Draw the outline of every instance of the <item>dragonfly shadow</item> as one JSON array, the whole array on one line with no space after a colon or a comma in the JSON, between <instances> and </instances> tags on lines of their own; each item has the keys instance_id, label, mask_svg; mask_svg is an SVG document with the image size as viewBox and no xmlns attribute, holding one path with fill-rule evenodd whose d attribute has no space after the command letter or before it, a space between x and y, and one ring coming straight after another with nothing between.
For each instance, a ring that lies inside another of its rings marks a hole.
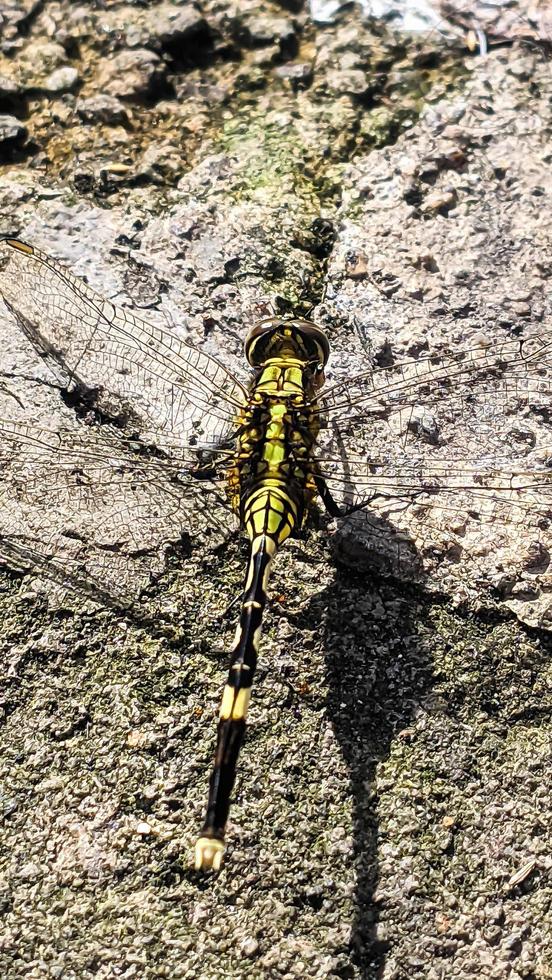
<instances>
[{"instance_id":1,"label":"dragonfly shadow","mask_svg":"<svg viewBox=\"0 0 552 980\"><path fill-rule=\"evenodd\" d=\"M398 582L394 574L397 562L402 559L403 569L419 582L423 577L421 562L411 542L400 536L382 519L366 515L354 515L357 530L361 529L370 549L362 548L351 527L341 529L333 550L337 555L346 547L348 568L336 563L335 578L329 587L315 596L303 614L311 626L322 623L328 685L327 713L348 771L353 802L353 859L356 871L356 909L352 926L350 953L363 980L374 980L381 975L388 945L378 932L378 856L385 841L380 837L380 819L376 777L391 753L396 740L408 738L408 730L431 691L433 680L430 646L425 644L421 628L423 599L413 584ZM353 539L357 541L359 570L352 567ZM374 561L372 571L366 570L371 550Z\"/></svg>"},{"instance_id":2,"label":"dragonfly shadow","mask_svg":"<svg viewBox=\"0 0 552 980\"><path fill-rule=\"evenodd\" d=\"M422 559L411 536L397 528L384 517L369 510L359 510L342 520L332 539L332 548L335 559L339 565L349 567L354 570L365 569L383 576L418 585L424 583L425 575Z\"/></svg>"}]
</instances>

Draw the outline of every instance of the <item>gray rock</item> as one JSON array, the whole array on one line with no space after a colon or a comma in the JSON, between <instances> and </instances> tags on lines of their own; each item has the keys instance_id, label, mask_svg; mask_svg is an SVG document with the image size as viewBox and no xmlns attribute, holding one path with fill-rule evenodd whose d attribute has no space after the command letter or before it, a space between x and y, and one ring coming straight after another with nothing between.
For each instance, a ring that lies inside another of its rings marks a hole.
<instances>
[{"instance_id":1,"label":"gray rock","mask_svg":"<svg viewBox=\"0 0 552 980\"><path fill-rule=\"evenodd\" d=\"M313 66L309 63L290 63L276 67L274 71L276 76L290 83L291 87L296 89L309 87L313 77Z\"/></svg>"},{"instance_id":2,"label":"gray rock","mask_svg":"<svg viewBox=\"0 0 552 980\"><path fill-rule=\"evenodd\" d=\"M325 81L332 93L348 95L361 96L366 94L372 85L368 74L362 70L356 69L336 69L327 73Z\"/></svg>"},{"instance_id":3,"label":"gray rock","mask_svg":"<svg viewBox=\"0 0 552 980\"><path fill-rule=\"evenodd\" d=\"M181 53L184 46L190 41L206 30L207 25L204 17L195 5L189 4L178 6L165 4L154 11L153 24L155 31L155 35L162 47L166 47Z\"/></svg>"},{"instance_id":4,"label":"gray rock","mask_svg":"<svg viewBox=\"0 0 552 980\"><path fill-rule=\"evenodd\" d=\"M14 79L0 74L0 98L4 99L8 98L10 100L21 94L21 87Z\"/></svg>"},{"instance_id":5,"label":"gray rock","mask_svg":"<svg viewBox=\"0 0 552 980\"><path fill-rule=\"evenodd\" d=\"M4 150L8 150L20 145L25 141L28 132L26 126L13 116L7 115L0 115L0 147Z\"/></svg>"},{"instance_id":6,"label":"gray rock","mask_svg":"<svg viewBox=\"0 0 552 980\"><path fill-rule=\"evenodd\" d=\"M51 73L44 83L43 88L48 92L54 94L58 94L71 91L75 88L79 80L79 73L77 69L71 66L63 66Z\"/></svg>"},{"instance_id":7,"label":"gray rock","mask_svg":"<svg viewBox=\"0 0 552 980\"><path fill-rule=\"evenodd\" d=\"M151 5L119 4L107 7L102 13L100 23L102 36L108 38L119 47L122 43L125 48L147 48L158 53L166 50L177 57L188 55L194 60L194 45L208 39L210 31L204 15L194 3L159 2Z\"/></svg>"},{"instance_id":8,"label":"gray rock","mask_svg":"<svg viewBox=\"0 0 552 980\"><path fill-rule=\"evenodd\" d=\"M166 68L160 57L153 52L146 49L125 50L105 61L100 71L97 81L98 88L108 95L131 100L147 98L154 96L165 78Z\"/></svg>"},{"instance_id":9,"label":"gray rock","mask_svg":"<svg viewBox=\"0 0 552 980\"><path fill-rule=\"evenodd\" d=\"M281 47L289 46L296 39L296 33L292 22L284 18L261 16L245 17L240 35L247 45L253 47L262 47L277 44Z\"/></svg>"},{"instance_id":10,"label":"gray rock","mask_svg":"<svg viewBox=\"0 0 552 980\"><path fill-rule=\"evenodd\" d=\"M148 148L138 163L135 170L135 177L157 184L175 183L182 174L183 166L182 156L178 149L171 143L161 143Z\"/></svg>"},{"instance_id":11,"label":"gray rock","mask_svg":"<svg viewBox=\"0 0 552 980\"><path fill-rule=\"evenodd\" d=\"M62 45L53 41L37 41L33 38L26 48L21 59L22 65L25 70L31 70L37 76L46 74L51 72L65 64L67 60L66 52Z\"/></svg>"},{"instance_id":12,"label":"gray rock","mask_svg":"<svg viewBox=\"0 0 552 980\"><path fill-rule=\"evenodd\" d=\"M123 104L114 96L104 95L99 95L90 98L79 100L76 104L75 108L79 116L84 122L93 124L100 123L108 125L118 125L125 124L129 119L129 115L127 110Z\"/></svg>"}]
</instances>

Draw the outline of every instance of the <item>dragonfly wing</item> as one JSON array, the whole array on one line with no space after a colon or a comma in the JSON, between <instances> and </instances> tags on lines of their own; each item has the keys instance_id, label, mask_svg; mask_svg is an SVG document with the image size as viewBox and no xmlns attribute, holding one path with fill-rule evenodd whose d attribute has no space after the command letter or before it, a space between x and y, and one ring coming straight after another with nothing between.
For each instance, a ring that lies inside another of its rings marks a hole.
<instances>
[{"instance_id":1,"label":"dragonfly wing","mask_svg":"<svg viewBox=\"0 0 552 980\"><path fill-rule=\"evenodd\" d=\"M541 337L525 341L508 341L503 344L474 348L450 358L427 358L370 372L351 381L349 392L341 386L333 387L325 404L327 415L319 440L322 471L340 506L355 506L379 497L417 500L421 494L434 498L445 493L475 497L481 492L505 499L511 492L518 501L531 498L531 473L540 492L548 480L548 461L552 453L552 431L548 423L551 383L550 346ZM517 473L528 474L529 485L525 487L509 485ZM342 400L348 403L348 413L342 417Z\"/></svg>"},{"instance_id":2,"label":"dragonfly wing","mask_svg":"<svg viewBox=\"0 0 552 980\"><path fill-rule=\"evenodd\" d=\"M539 336L522 340L509 340L498 344L484 345L458 352L448 357L429 356L387 367L373 369L335 383L319 396L320 410L333 426L358 420L365 421L370 414L376 418L398 417L400 423L421 405L432 406L439 404L448 396L460 409L475 397L491 393L493 400L503 403L509 400L537 396L549 396L552 391L552 342Z\"/></svg>"},{"instance_id":3,"label":"dragonfly wing","mask_svg":"<svg viewBox=\"0 0 552 980\"><path fill-rule=\"evenodd\" d=\"M341 557L348 553L354 564L366 563L398 576L438 583L440 588L470 596L484 581L505 597L508 590L523 589L528 594L548 580L552 540L552 433L548 421L548 379L534 360L535 377L527 375L522 364L517 377L488 379L488 384L471 383L477 374L450 384L423 385L411 391L411 405L397 411L365 412L334 423L331 417L319 440L319 470L336 504L361 509L343 525ZM405 389L400 390L401 403L406 401Z\"/></svg>"},{"instance_id":4,"label":"dragonfly wing","mask_svg":"<svg viewBox=\"0 0 552 980\"><path fill-rule=\"evenodd\" d=\"M483 594L490 593L514 610L521 619L533 625L552 619L552 468L536 462L526 470L528 459L520 459L518 467L510 461L496 462L495 470L485 464L460 467L457 460L416 467L412 464L384 464L350 459L345 469L341 461L324 460L320 467L333 498L360 507L341 523L332 542L337 559L356 568L365 568L405 581L414 582L478 605Z\"/></svg>"},{"instance_id":5,"label":"dragonfly wing","mask_svg":"<svg viewBox=\"0 0 552 980\"><path fill-rule=\"evenodd\" d=\"M505 523L516 523L541 525L542 521L552 518L552 455L549 466L536 462L533 468L527 468L527 459L518 460L518 466L510 460L495 460L492 467L484 463L464 464L453 458L423 464L415 463L407 458L401 463L381 463L361 458L349 457L345 464L341 459L325 456L318 463L319 470L334 500L345 510L373 508L379 511L392 511L415 505L421 510L433 507L443 507L446 500L451 511L501 520Z\"/></svg>"},{"instance_id":6,"label":"dragonfly wing","mask_svg":"<svg viewBox=\"0 0 552 980\"><path fill-rule=\"evenodd\" d=\"M11 570L23 573L34 573L42 578L59 585L62 591L69 589L108 607L130 607L136 600L141 590L162 567L154 568L150 560L131 559L119 554L107 554L88 546L85 550L77 539L65 539L52 533L48 539L30 540L27 534L0 531L0 565L4 564Z\"/></svg>"},{"instance_id":7,"label":"dragonfly wing","mask_svg":"<svg viewBox=\"0 0 552 980\"><path fill-rule=\"evenodd\" d=\"M0 241L0 295L20 326L50 366L63 387L88 395L105 414L131 420L133 430L148 438L160 439L171 437L182 443L216 445L228 438L246 396L245 388L223 365L210 356L180 340L167 331L150 325L131 310L116 307L39 250L14 239L6 238Z\"/></svg>"},{"instance_id":8,"label":"dragonfly wing","mask_svg":"<svg viewBox=\"0 0 552 980\"><path fill-rule=\"evenodd\" d=\"M198 458L189 450L180 449L180 459L147 456L141 444L123 449L118 437L103 426L57 431L34 428L22 423L0 420L0 553L8 564L33 568L78 586L80 575L83 583L97 582L111 594L124 598L138 593L149 580L151 571L161 571L166 545L178 542L184 534L205 532L219 541L237 522L226 500L224 482L225 454L212 455L210 475L192 469Z\"/></svg>"}]
</instances>

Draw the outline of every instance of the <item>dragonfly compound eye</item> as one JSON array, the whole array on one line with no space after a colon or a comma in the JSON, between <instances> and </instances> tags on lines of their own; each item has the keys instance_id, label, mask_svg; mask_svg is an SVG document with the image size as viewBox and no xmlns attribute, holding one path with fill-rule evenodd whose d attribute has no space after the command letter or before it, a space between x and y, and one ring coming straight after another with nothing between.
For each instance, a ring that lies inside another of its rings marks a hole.
<instances>
[{"instance_id":1,"label":"dragonfly compound eye","mask_svg":"<svg viewBox=\"0 0 552 980\"><path fill-rule=\"evenodd\" d=\"M248 332L245 342L245 352L248 362L255 367L262 366L269 358L281 353L284 344L290 355L306 362L314 361L322 367L326 364L330 351L328 339L322 329L313 322L299 319L289 320L276 317L257 322Z\"/></svg>"}]
</instances>

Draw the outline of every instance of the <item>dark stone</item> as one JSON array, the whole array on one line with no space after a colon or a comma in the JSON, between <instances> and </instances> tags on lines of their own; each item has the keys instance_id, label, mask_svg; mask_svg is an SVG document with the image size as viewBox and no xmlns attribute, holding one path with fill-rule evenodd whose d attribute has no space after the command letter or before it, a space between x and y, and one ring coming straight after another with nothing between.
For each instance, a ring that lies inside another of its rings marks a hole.
<instances>
[{"instance_id":1,"label":"dark stone","mask_svg":"<svg viewBox=\"0 0 552 980\"><path fill-rule=\"evenodd\" d=\"M8 115L0 115L0 152L13 149L22 145L27 137L27 128L16 117Z\"/></svg>"},{"instance_id":2,"label":"dark stone","mask_svg":"<svg viewBox=\"0 0 552 980\"><path fill-rule=\"evenodd\" d=\"M127 111L121 102L117 98L107 95L100 95L79 101L76 106L76 111L83 122L93 124L102 123L108 125L118 125L127 123L129 118Z\"/></svg>"},{"instance_id":3,"label":"dark stone","mask_svg":"<svg viewBox=\"0 0 552 980\"><path fill-rule=\"evenodd\" d=\"M288 82L294 90L308 88L312 81L313 75L313 68L311 64L307 63L290 63L279 66L275 70L275 74L280 78Z\"/></svg>"}]
</instances>

